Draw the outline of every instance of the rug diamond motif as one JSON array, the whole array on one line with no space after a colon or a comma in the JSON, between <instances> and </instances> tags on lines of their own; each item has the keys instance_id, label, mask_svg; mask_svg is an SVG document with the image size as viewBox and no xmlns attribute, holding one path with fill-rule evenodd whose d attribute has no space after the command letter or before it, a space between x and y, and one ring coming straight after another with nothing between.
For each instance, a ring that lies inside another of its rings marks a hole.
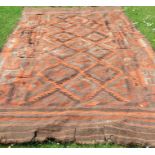
<instances>
[{"instance_id":1,"label":"rug diamond motif","mask_svg":"<svg viewBox=\"0 0 155 155\"><path fill-rule=\"evenodd\" d=\"M105 143L109 142L121 144L140 144L153 147L155 146L155 79L155 73L154 54L153 50L145 40L143 35L135 28L125 15L120 7L111 7L57 8L34 8L25 8L17 27L9 37L0 54L0 143L21 143L35 141L44 141L51 138L59 141L81 143Z\"/></svg>"}]
</instances>

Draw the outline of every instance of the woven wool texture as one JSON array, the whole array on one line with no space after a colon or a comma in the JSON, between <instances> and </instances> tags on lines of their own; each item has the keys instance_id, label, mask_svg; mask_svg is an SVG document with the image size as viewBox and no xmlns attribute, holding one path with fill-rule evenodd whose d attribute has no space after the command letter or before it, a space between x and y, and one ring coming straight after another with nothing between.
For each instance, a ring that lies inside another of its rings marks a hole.
<instances>
[{"instance_id":1,"label":"woven wool texture","mask_svg":"<svg viewBox=\"0 0 155 155\"><path fill-rule=\"evenodd\" d=\"M130 143L155 146L155 67L153 50L139 31L137 31L124 14L121 8L109 7L89 8L77 9L76 8L66 9L59 8L51 9L29 8L24 10L22 17L13 33L11 34L0 55L0 143L16 143L34 141L43 141L50 137L60 141L71 141L79 143L97 143L112 142L120 144L130 144Z\"/></svg>"}]
</instances>

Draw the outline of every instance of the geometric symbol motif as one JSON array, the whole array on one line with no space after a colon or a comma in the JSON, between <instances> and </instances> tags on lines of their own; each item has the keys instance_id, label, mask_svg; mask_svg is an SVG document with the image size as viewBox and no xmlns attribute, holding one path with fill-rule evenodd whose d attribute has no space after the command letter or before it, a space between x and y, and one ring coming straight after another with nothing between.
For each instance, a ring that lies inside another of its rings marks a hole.
<instances>
[{"instance_id":1,"label":"geometric symbol motif","mask_svg":"<svg viewBox=\"0 0 155 155\"><path fill-rule=\"evenodd\" d=\"M56 26L60 28L66 29L72 26L72 25L66 22L59 22L61 23L57 23Z\"/></svg>"},{"instance_id":2,"label":"geometric symbol motif","mask_svg":"<svg viewBox=\"0 0 155 155\"><path fill-rule=\"evenodd\" d=\"M54 38L47 36L49 37L46 37L42 38L39 42L38 40L38 44L36 48L36 51L40 51L40 53L50 52L52 50L60 46L61 44L61 42L54 40L52 39Z\"/></svg>"},{"instance_id":3,"label":"geometric symbol motif","mask_svg":"<svg viewBox=\"0 0 155 155\"><path fill-rule=\"evenodd\" d=\"M53 57L50 55L48 54L50 53L45 53L47 54L38 55L34 64L35 64L34 67L34 71L36 72L40 71L39 72L43 71L47 68L55 66L58 62L58 59Z\"/></svg>"},{"instance_id":4,"label":"geometric symbol motif","mask_svg":"<svg viewBox=\"0 0 155 155\"><path fill-rule=\"evenodd\" d=\"M77 71L71 68L67 67L63 65L58 65L58 66L51 68L46 69L44 72L44 75L47 79L48 77L48 80L54 81L60 83L61 83L74 76L77 74Z\"/></svg>"},{"instance_id":5,"label":"geometric symbol motif","mask_svg":"<svg viewBox=\"0 0 155 155\"><path fill-rule=\"evenodd\" d=\"M111 53L111 51L106 49L104 49L98 46L94 46L94 47L88 50L87 52L98 58L102 58L102 57L106 56Z\"/></svg>"},{"instance_id":6,"label":"geometric symbol motif","mask_svg":"<svg viewBox=\"0 0 155 155\"><path fill-rule=\"evenodd\" d=\"M129 93L128 79L127 79L123 77L120 77L116 79L111 82L106 84L106 88L109 88L107 89L111 91L115 94L118 94L115 96L119 95L125 99L126 100L128 100L130 96Z\"/></svg>"},{"instance_id":7,"label":"geometric symbol motif","mask_svg":"<svg viewBox=\"0 0 155 155\"><path fill-rule=\"evenodd\" d=\"M103 39L98 42L98 45L105 49L114 49L118 48L117 42L116 44L115 42L110 36L109 38Z\"/></svg>"},{"instance_id":8,"label":"geometric symbol motif","mask_svg":"<svg viewBox=\"0 0 155 155\"><path fill-rule=\"evenodd\" d=\"M91 40L94 41L98 41L102 39L106 38L106 37L97 32L94 32L86 36L86 38Z\"/></svg>"},{"instance_id":9,"label":"geometric symbol motif","mask_svg":"<svg viewBox=\"0 0 155 155\"><path fill-rule=\"evenodd\" d=\"M77 36L82 37L80 36L85 36L92 32L92 29L87 28L89 27L80 26L77 26L70 28L66 30L66 31L71 33Z\"/></svg>"},{"instance_id":10,"label":"geometric symbol motif","mask_svg":"<svg viewBox=\"0 0 155 155\"><path fill-rule=\"evenodd\" d=\"M95 59L91 56L84 53L77 53L79 54L73 55L73 56L66 59L66 62L71 65L79 68L80 69L85 69L89 67L90 66L95 63Z\"/></svg>"},{"instance_id":11,"label":"geometric symbol motif","mask_svg":"<svg viewBox=\"0 0 155 155\"><path fill-rule=\"evenodd\" d=\"M45 98L43 98L39 101L40 102L36 104L39 106L40 105L44 106L42 105L50 107L51 106L57 108L61 107L62 106L67 107L65 108L71 107L76 105L76 101L75 101L71 98L63 93L59 91L56 91L54 92Z\"/></svg>"},{"instance_id":12,"label":"geometric symbol motif","mask_svg":"<svg viewBox=\"0 0 155 155\"><path fill-rule=\"evenodd\" d=\"M64 32L60 33L59 33L55 35L54 34L54 38L58 39L59 41L64 42L73 38L74 38L74 35Z\"/></svg>"},{"instance_id":13,"label":"geometric symbol motif","mask_svg":"<svg viewBox=\"0 0 155 155\"><path fill-rule=\"evenodd\" d=\"M47 81L40 77L36 77L32 79L31 79L28 81L26 82L29 84L27 97L26 97L29 103L30 102L36 101L52 92L55 90L55 87L51 82Z\"/></svg>"},{"instance_id":14,"label":"geometric symbol motif","mask_svg":"<svg viewBox=\"0 0 155 155\"><path fill-rule=\"evenodd\" d=\"M68 81L64 84L64 87L69 91L76 95L81 99L79 100L87 100L91 98L89 97L92 97L98 90L100 86L100 85L96 83L90 79L86 78L83 76L78 76L80 77L76 77Z\"/></svg>"},{"instance_id":15,"label":"geometric symbol motif","mask_svg":"<svg viewBox=\"0 0 155 155\"><path fill-rule=\"evenodd\" d=\"M86 40L82 38L75 38L71 40L70 40L65 43L68 47L72 48L78 51L82 51L81 52L89 49L89 47L90 49L93 44L91 41Z\"/></svg>"},{"instance_id":16,"label":"geometric symbol motif","mask_svg":"<svg viewBox=\"0 0 155 155\"><path fill-rule=\"evenodd\" d=\"M100 90L99 94L98 92L96 96L86 102L83 103L83 105L87 107L96 106L100 105L101 106L110 105L114 104L112 105L117 105L118 104L118 100L113 96L107 92L102 90L101 92Z\"/></svg>"},{"instance_id":17,"label":"geometric symbol motif","mask_svg":"<svg viewBox=\"0 0 155 155\"><path fill-rule=\"evenodd\" d=\"M83 17L77 16L72 16L74 17L70 17L65 20L69 23L82 24L86 23L88 20L88 19Z\"/></svg>"},{"instance_id":18,"label":"geometric symbol motif","mask_svg":"<svg viewBox=\"0 0 155 155\"><path fill-rule=\"evenodd\" d=\"M96 23L92 21L89 21L83 25L86 27L88 27L92 29L97 29L98 25L97 23L96 25Z\"/></svg>"},{"instance_id":19,"label":"geometric symbol motif","mask_svg":"<svg viewBox=\"0 0 155 155\"><path fill-rule=\"evenodd\" d=\"M120 51L116 51L112 53L110 56L110 54L106 57L105 55L105 59L103 56L103 59L107 62L108 62L113 66L117 66L117 69L121 69L119 70L123 71L123 65L124 65L121 60L122 60L121 54Z\"/></svg>"},{"instance_id":20,"label":"geometric symbol motif","mask_svg":"<svg viewBox=\"0 0 155 155\"><path fill-rule=\"evenodd\" d=\"M100 81L101 82L105 83L106 82L114 78L118 73L118 72L114 70L115 69L109 67L105 65L96 65L96 66L87 71L86 73L90 75L94 78Z\"/></svg>"},{"instance_id":21,"label":"geometric symbol motif","mask_svg":"<svg viewBox=\"0 0 155 155\"><path fill-rule=\"evenodd\" d=\"M55 49L49 52L52 54L59 57L59 58L63 58L62 59L72 55L77 51L75 51L72 49L68 48L64 46L62 46L60 47Z\"/></svg>"}]
</instances>

